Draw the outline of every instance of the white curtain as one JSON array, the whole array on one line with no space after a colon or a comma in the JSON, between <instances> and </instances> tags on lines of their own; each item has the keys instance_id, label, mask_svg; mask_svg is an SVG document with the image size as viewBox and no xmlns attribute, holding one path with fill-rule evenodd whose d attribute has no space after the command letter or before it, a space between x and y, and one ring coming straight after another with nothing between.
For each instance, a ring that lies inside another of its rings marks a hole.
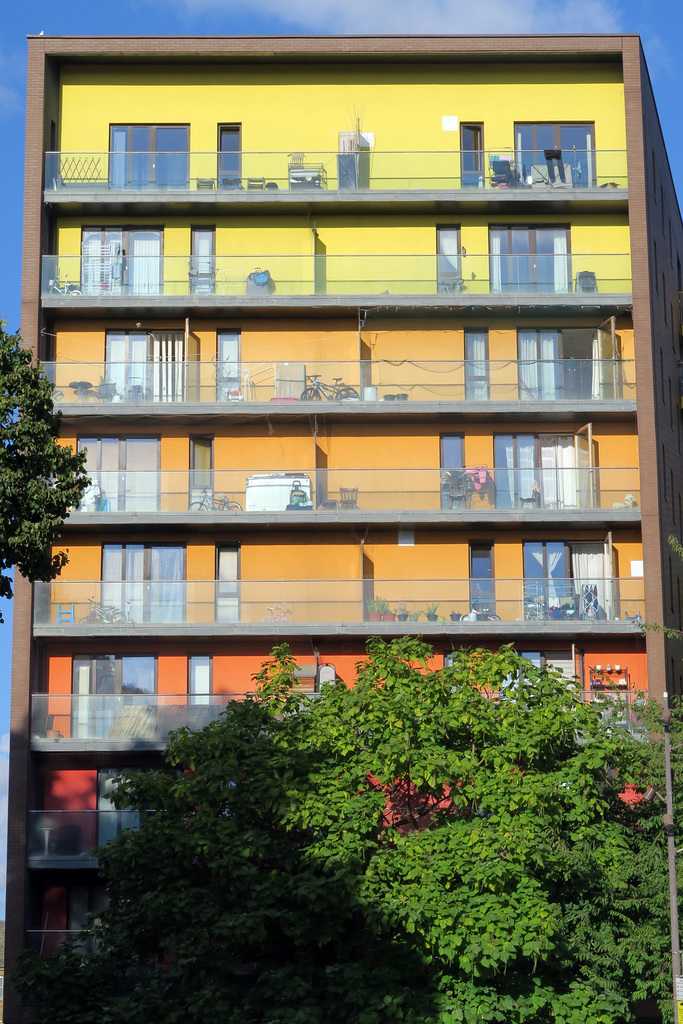
<instances>
[{"instance_id":1,"label":"white curtain","mask_svg":"<svg viewBox=\"0 0 683 1024\"><path fill-rule=\"evenodd\" d=\"M184 400L186 363L185 342L184 334L178 332L161 332L151 335L153 368L154 377L153 384L153 401L158 402L179 402Z\"/></svg>"},{"instance_id":2,"label":"white curtain","mask_svg":"<svg viewBox=\"0 0 683 1024\"><path fill-rule=\"evenodd\" d=\"M600 347L598 333L593 337L591 354L592 356L591 393L591 399L600 399L600 380L601 376L600 371Z\"/></svg>"},{"instance_id":3,"label":"white curtain","mask_svg":"<svg viewBox=\"0 0 683 1024\"><path fill-rule=\"evenodd\" d=\"M541 330L539 335L540 347L540 381L539 398L543 400L556 400L559 396L559 338L557 330Z\"/></svg>"},{"instance_id":4,"label":"white curtain","mask_svg":"<svg viewBox=\"0 0 683 1024\"><path fill-rule=\"evenodd\" d=\"M129 275L130 293L137 295L151 295L160 294L161 275L160 270L161 241L159 231L130 231L131 254Z\"/></svg>"},{"instance_id":5,"label":"white curtain","mask_svg":"<svg viewBox=\"0 0 683 1024\"><path fill-rule=\"evenodd\" d=\"M490 284L492 293L500 293L502 289L501 243L500 233L491 230L490 235L490 273L491 279Z\"/></svg>"},{"instance_id":6,"label":"white curtain","mask_svg":"<svg viewBox=\"0 0 683 1024\"><path fill-rule=\"evenodd\" d=\"M562 230L553 236L554 268L553 278L554 279L554 292L566 294L569 290L566 231Z\"/></svg>"},{"instance_id":7,"label":"white curtain","mask_svg":"<svg viewBox=\"0 0 683 1024\"><path fill-rule=\"evenodd\" d=\"M575 508L578 504L575 449L573 436L541 439L541 488L543 503L546 508Z\"/></svg>"},{"instance_id":8,"label":"white curtain","mask_svg":"<svg viewBox=\"0 0 683 1024\"><path fill-rule=\"evenodd\" d=\"M537 332L533 330L518 330L518 356L519 396L521 400L534 400L538 398L539 380L539 366L537 356Z\"/></svg>"},{"instance_id":9,"label":"white curtain","mask_svg":"<svg viewBox=\"0 0 683 1024\"><path fill-rule=\"evenodd\" d=\"M486 360L486 345L487 335L485 331L466 331L466 350L468 363L467 370L467 377L471 379L467 383L467 398L475 400L485 400L489 398L487 365Z\"/></svg>"},{"instance_id":10,"label":"white curtain","mask_svg":"<svg viewBox=\"0 0 683 1024\"><path fill-rule=\"evenodd\" d=\"M602 544L572 544L572 569L574 580L574 587L578 605L579 617L583 619L605 619L607 615L608 595L606 591L610 584L606 579L604 552Z\"/></svg>"},{"instance_id":11,"label":"white curtain","mask_svg":"<svg viewBox=\"0 0 683 1024\"><path fill-rule=\"evenodd\" d=\"M517 505L520 498L529 498L533 496L533 485L536 477L535 462L535 439L531 435L527 437L517 437L518 472L517 491Z\"/></svg>"},{"instance_id":12,"label":"white curtain","mask_svg":"<svg viewBox=\"0 0 683 1024\"><path fill-rule=\"evenodd\" d=\"M150 621L155 622L178 623L183 622L184 598L184 585L183 581L184 565L184 547L160 545L151 547L151 556Z\"/></svg>"}]
</instances>

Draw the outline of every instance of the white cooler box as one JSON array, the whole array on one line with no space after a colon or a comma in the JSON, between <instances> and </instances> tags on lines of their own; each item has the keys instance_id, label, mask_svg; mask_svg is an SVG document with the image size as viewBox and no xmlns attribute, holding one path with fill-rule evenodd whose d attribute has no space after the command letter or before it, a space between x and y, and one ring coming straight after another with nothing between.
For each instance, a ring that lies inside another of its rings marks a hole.
<instances>
[{"instance_id":1,"label":"white cooler box","mask_svg":"<svg viewBox=\"0 0 683 1024\"><path fill-rule=\"evenodd\" d=\"M311 484L309 476L305 473L271 473L269 474L255 474L246 479L246 492L245 511L285 511L290 501L290 495L294 487L305 492L309 502L311 498Z\"/></svg>"}]
</instances>

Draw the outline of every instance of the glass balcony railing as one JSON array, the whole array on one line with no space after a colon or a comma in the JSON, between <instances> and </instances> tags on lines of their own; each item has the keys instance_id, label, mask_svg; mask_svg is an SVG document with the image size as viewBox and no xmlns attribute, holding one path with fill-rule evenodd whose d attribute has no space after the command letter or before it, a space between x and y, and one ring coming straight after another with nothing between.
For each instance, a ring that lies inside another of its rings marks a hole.
<instances>
[{"instance_id":1,"label":"glass balcony railing","mask_svg":"<svg viewBox=\"0 0 683 1024\"><path fill-rule=\"evenodd\" d=\"M611 189L628 187L626 150L572 150L548 160L543 152L516 151L506 148L487 151L383 151L366 149L353 154L324 151L215 153L207 152L48 152L45 157L45 187L49 192L72 194L79 191L92 193L209 192L226 199L243 192L262 193L276 200L279 192L322 191L451 191L455 189L527 190L536 195L559 189L583 190L591 188Z\"/></svg>"},{"instance_id":2,"label":"glass balcony railing","mask_svg":"<svg viewBox=\"0 0 683 1024\"><path fill-rule=\"evenodd\" d=\"M139 813L134 811L98 810L62 810L58 811L30 811L28 825L28 858L33 867L49 862L51 866L58 866L54 862L72 862L79 864L92 858L94 848L107 842L124 829L139 827Z\"/></svg>"},{"instance_id":3,"label":"glass balcony railing","mask_svg":"<svg viewBox=\"0 0 683 1024\"><path fill-rule=\"evenodd\" d=\"M406 402L511 402L635 400L635 361L610 359L568 359L535 361L510 359L482 361L409 359L398 356L392 359L303 361L183 362L52 362L43 364L44 371L55 386L56 405L142 404L243 403L342 401L350 412L354 401L392 403L392 409L407 408Z\"/></svg>"},{"instance_id":4,"label":"glass balcony railing","mask_svg":"<svg viewBox=\"0 0 683 1024\"><path fill-rule=\"evenodd\" d=\"M81 929L29 929L26 934L27 938L27 948L41 955L47 955L58 952L66 939L81 936ZM95 944L91 939L82 938L77 945L80 952L91 954L95 951Z\"/></svg>"},{"instance_id":5,"label":"glass balcony railing","mask_svg":"<svg viewBox=\"0 0 683 1024\"><path fill-rule=\"evenodd\" d=\"M60 580L34 583L34 626L69 629L98 627L98 631L125 636L131 624L157 628L178 625L234 624L244 627L285 622L302 626L356 626L373 622L379 594L394 614L392 621L423 623L429 613L438 621L482 621L531 622L554 620L591 623L638 620L643 616L643 578L587 578L519 579L460 579L361 580L311 579L218 581L210 580L149 580L114 582ZM438 613L429 609L435 603Z\"/></svg>"},{"instance_id":6,"label":"glass balcony railing","mask_svg":"<svg viewBox=\"0 0 683 1024\"><path fill-rule=\"evenodd\" d=\"M200 729L218 718L229 702L242 696L233 694L189 695L160 694L140 692L124 692L113 694L33 694L31 708L31 728L34 739L81 740L103 739L165 743L170 732L185 727ZM70 848L82 847L85 853L111 838L124 828L137 828L139 821L136 812L36 812L31 828L33 856L52 859L57 856L78 856L73 853L58 853L63 836L74 837ZM67 826L77 826L66 828L65 834L58 830Z\"/></svg>"},{"instance_id":7,"label":"glass balcony railing","mask_svg":"<svg viewBox=\"0 0 683 1024\"><path fill-rule=\"evenodd\" d=\"M223 513L228 517L237 514L295 512L299 515L313 515L319 512L353 513L395 511L422 512L437 511L546 510L638 509L640 505L639 472L636 467L494 469L483 466L462 469L416 468L349 469L341 468L258 471L247 469L225 469L206 472L181 470L143 471L87 471L91 481L76 512L129 513Z\"/></svg>"},{"instance_id":8,"label":"glass balcony railing","mask_svg":"<svg viewBox=\"0 0 683 1024\"><path fill-rule=\"evenodd\" d=\"M591 294L631 294L630 256L626 253L468 254L441 257L431 254L295 255L219 255L203 257L176 255L43 255L41 289L43 301L63 299L83 306L85 298L116 304L127 298L204 298L268 300L295 298L362 297L391 304L391 298L440 297L460 304L478 296L509 295L528 297L581 295L587 303Z\"/></svg>"}]
</instances>

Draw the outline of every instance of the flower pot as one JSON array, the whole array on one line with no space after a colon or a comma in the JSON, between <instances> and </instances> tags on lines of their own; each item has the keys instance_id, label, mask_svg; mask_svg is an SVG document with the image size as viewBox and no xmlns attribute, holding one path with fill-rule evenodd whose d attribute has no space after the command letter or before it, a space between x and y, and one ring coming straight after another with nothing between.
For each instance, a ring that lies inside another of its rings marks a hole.
<instances>
[{"instance_id":1,"label":"flower pot","mask_svg":"<svg viewBox=\"0 0 683 1024\"><path fill-rule=\"evenodd\" d=\"M438 620L438 616L436 614L426 613L426 617L428 621L432 622L436 622Z\"/></svg>"},{"instance_id":2,"label":"flower pot","mask_svg":"<svg viewBox=\"0 0 683 1024\"><path fill-rule=\"evenodd\" d=\"M460 621L461 617L461 614L456 612L451 612L450 615L450 619L455 622Z\"/></svg>"},{"instance_id":3,"label":"flower pot","mask_svg":"<svg viewBox=\"0 0 683 1024\"><path fill-rule=\"evenodd\" d=\"M407 612L405 613L398 613L397 617L398 621L403 622L407 621L408 619L408 614Z\"/></svg>"},{"instance_id":4,"label":"flower pot","mask_svg":"<svg viewBox=\"0 0 683 1024\"><path fill-rule=\"evenodd\" d=\"M382 621L382 613L378 612L370 612L368 616L369 621L374 622L378 622Z\"/></svg>"},{"instance_id":5,"label":"flower pot","mask_svg":"<svg viewBox=\"0 0 683 1024\"><path fill-rule=\"evenodd\" d=\"M386 612L381 614L381 620L384 622L391 622L395 621L396 617L395 612Z\"/></svg>"}]
</instances>

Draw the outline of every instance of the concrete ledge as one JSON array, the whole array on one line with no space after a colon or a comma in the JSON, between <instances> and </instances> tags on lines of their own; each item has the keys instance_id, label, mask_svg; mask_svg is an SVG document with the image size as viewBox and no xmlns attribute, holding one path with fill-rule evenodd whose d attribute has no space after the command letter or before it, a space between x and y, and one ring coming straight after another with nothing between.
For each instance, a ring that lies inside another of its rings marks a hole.
<instances>
[{"instance_id":1,"label":"concrete ledge","mask_svg":"<svg viewBox=\"0 0 683 1024\"><path fill-rule=\"evenodd\" d=\"M128 640L138 637L185 637L190 638L233 637L254 638L321 637L360 637L377 636L390 637L408 635L431 637L453 638L494 636L545 637L558 637L636 634L640 632L638 623L631 620L604 621L584 620L512 620L514 621L388 623L265 623L149 624L133 623L109 624L76 623L68 625L33 625L34 638L64 639L68 642L75 638L112 638Z\"/></svg>"}]
</instances>

